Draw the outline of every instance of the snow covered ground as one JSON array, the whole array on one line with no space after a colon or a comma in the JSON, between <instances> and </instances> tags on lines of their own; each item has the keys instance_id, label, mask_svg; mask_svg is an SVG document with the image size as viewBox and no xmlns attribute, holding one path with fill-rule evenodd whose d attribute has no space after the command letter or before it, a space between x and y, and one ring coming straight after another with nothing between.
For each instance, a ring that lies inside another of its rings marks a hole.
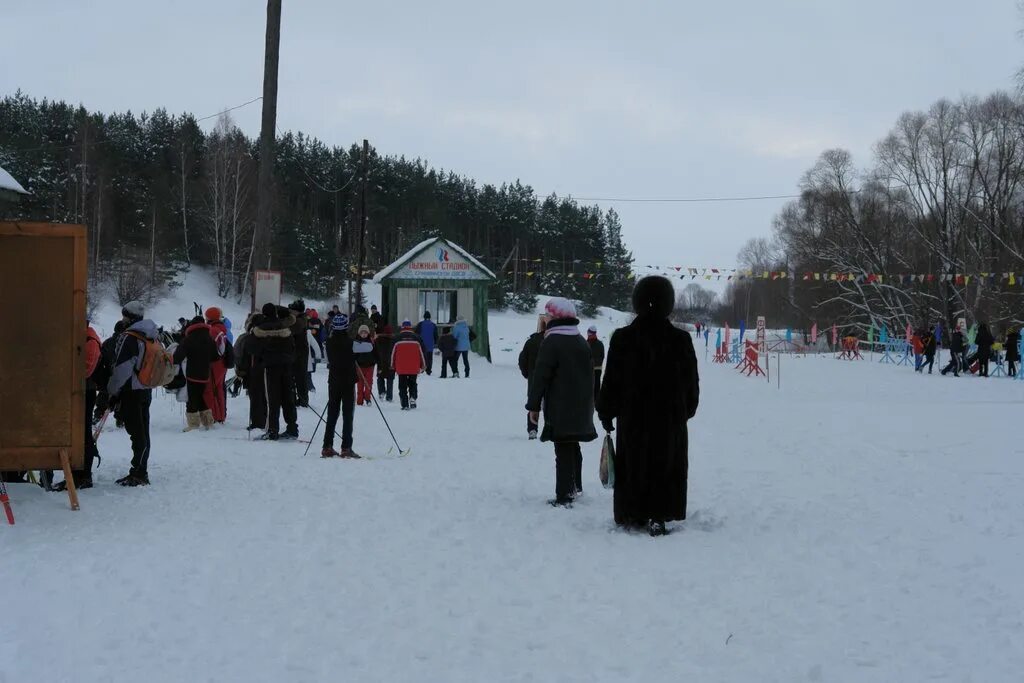
<instances>
[{"instance_id":1,"label":"snow covered ground","mask_svg":"<svg viewBox=\"0 0 1024 683\"><path fill-rule=\"evenodd\" d=\"M534 325L533 317L497 313L491 317L494 366L475 356L470 380L423 379L419 410L402 414L394 403L383 407L409 457L386 457L390 441L375 408L356 408L356 449L374 460L322 460L303 444L247 442L244 398L230 401L228 425L209 433L181 434L181 407L162 395L153 406L152 487L125 490L112 483L128 469L127 435L113 430L102 435L96 488L81 492L81 512L69 512L65 497L25 485L10 486L18 524L1 528L0 681L769 681L1013 681L1024 671L1024 466L1015 428L1024 382L920 376L904 368L818 357L782 357L780 383L742 378L731 368L701 361L702 403L691 429L690 518L660 540L615 530L611 520L611 494L597 483L597 442L585 448L585 495L572 510L549 508L554 479L552 447L524 438L525 384L515 366L519 347ZM303 411L299 430L307 437L317 422L312 410ZM322 406L326 375L319 371L314 405ZM605 337L619 313L598 321Z\"/></svg>"}]
</instances>

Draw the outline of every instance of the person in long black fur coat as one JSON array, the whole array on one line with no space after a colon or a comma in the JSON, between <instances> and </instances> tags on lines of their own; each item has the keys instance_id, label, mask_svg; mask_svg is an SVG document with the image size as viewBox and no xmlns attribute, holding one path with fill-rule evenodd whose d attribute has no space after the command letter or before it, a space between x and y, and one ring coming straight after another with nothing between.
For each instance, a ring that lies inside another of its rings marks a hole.
<instances>
[{"instance_id":1,"label":"person in long black fur coat","mask_svg":"<svg viewBox=\"0 0 1024 683\"><path fill-rule=\"evenodd\" d=\"M603 426L609 432L617 428L615 470L614 515L616 523L628 527L646 527L652 536L666 533L665 522L686 519L688 459L688 420L695 416L699 399L699 381L695 353L689 333L672 325L668 318L676 300L672 283L664 277L650 276L639 280L633 294L633 306L637 316L631 324L615 331L610 340L604 377L597 408Z\"/></svg>"}]
</instances>

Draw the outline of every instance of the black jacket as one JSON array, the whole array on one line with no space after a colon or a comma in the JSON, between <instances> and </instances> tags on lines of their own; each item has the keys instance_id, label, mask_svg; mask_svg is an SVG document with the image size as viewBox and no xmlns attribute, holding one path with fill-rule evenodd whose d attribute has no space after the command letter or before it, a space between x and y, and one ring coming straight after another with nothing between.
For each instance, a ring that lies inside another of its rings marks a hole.
<instances>
[{"instance_id":1,"label":"black jacket","mask_svg":"<svg viewBox=\"0 0 1024 683\"><path fill-rule=\"evenodd\" d=\"M605 348L603 342L596 338L592 339L588 339L587 341L591 351L593 362L593 367L596 369L600 369L603 365L605 358Z\"/></svg>"},{"instance_id":2,"label":"black jacket","mask_svg":"<svg viewBox=\"0 0 1024 683\"><path fill-rule=\"evenodd\" d=\"M518 360L519 368L523 377L529 379L537 360L537 355L544 337L542 332L535 332L526 341L519 355Z\"/></svg>"},{"instance_id":3,"label":"black jacket","mask_svg":"<svg viewBox=\"0 0 1024 683\"><path fill-rule=\"evenodd\" d=\"M978 353L980 358L986 359L991 357L991 348L995 341L994 337L986 327L980 327L975 338L975 342L978 348Z\"/></svg>"},{"instance_id":4,"label":"black jacket","mask_svg":"<svg viewBox=\"0 0 1024 683\"><path fill-rule=\"evenodd\" d=\"M357 364L360 368L371 368L377 364L377 355L374 343L370 338L365 339L358 337L353 341L353 345L361 343L364 346L368 346L370 350L365 350L361 352L354 352L355 360Z\"/></svg>"},{"instance_id":5,"label":"black jacket","mask_svg":"<svg viewBox=\"0 0 1024 683\"><path fill-rule=\"evenodd\" d=\"M295 323L295 317L290 312L283 318L275 318L265 319L253 328L252 333L255 343L252 354L256 363L263 367L273 367L291 365L295 362L295 345L291 328ZM309 348L303 338L303 348Z\"/></svg>"},{"instance_id":6,"label":"black jacket","mask_svg":"<svg viewBox=\"0 0 1024 683\"><path fill-rule=\"evenodd\" d=\"M930 357L936 355L937 345L936 339L933 332L925 333L924 339L923 337L924 351L925 355Z\"/></svg>"},{"instance_id":7,"label":"black jacket","mask_svg":"<svg viewBox=\"0 0 1024 683\"><path fill-rule=\"evenodd\" d=\"M307 371L309 356L309 345L307 337L308 322L305 312L293 312L294 321L291 327L291 331L293 338L294 355L293 360L294 365L303 372Z\"/></svg>"},{"instance_id":8,"label":"black jacket","mask_svg":"<svg viewBox=\"0 0 1024 683\"><path fill-rule=\"evenodd\" d=\"M353 350L353 340L346 334L332 334L327 341L326 349L329 371L329 383L355 384L356 380L356 359Z\"/></svg>"},{"instance_id":9,"label":"black jacket","mask_svg":"<svg viewBox=\"0 0 1024 683\"><path fill-rule=\"evenodd\" d=\"M1014 331L1007 334L1005 346L1005 357L1007 361L1019 362L1020 360L1019 346L1020 338L1020 334L1018 331Z\"/></svg>"},{"instance_id":10,"label":"black jacket","mask_svg":"<svg viewBox=\"0 0 1024 683\"><path fill-rule=\"evenodd\" d=\"M437 347L441 352L443 358L450 358L455 355L456 341L453 335L449 331L439 337Z\"/></svg>"},{"instance_id":11,"label":"black jacket","mask_svg":"<svg viewBox=\"0 0 1024 683\"><path fill-rule=\"evenodd\" d=\"M210 335L210 326L204 323L195 323L186 328L184 337L175 350L172 358L177 365L186 360L185 375L187 380L194 382L207 382L210 378L210 369L211 363L220 357L216 343Z\"/></svg>"},{"instance_id":12,"label":"black jacket","mask_svg":"<svg viewBox=\"0 0 1024 683\"><path fill-rule=\"evenodd\" d=\"M377 356L377 374L386 378L394 376L394 372L390 362L395 341L393 335L388 333L379 333L376 339L375 348Z\"/></svg>"},{"instance_id":13,"label":"black jacket","mask_svg":"<svg viewBox=\"0 0 1024 683\"><path fill-rule=\"evenodd\" d=\"M687 421L695 415L699 400L699 382L696 357L689 333L673 326L669 320L651 315L640 315L628 326L617 330L611 337L603 382L598 402L598 412L603 424L615 421L616 437L614 512L616 523L623 524L653 519L665 521L685 519L688 463L688 442Z\"/></svg>"},{"instance_id":14,"label":"black jacket","mask_svg":"<svg viewBox=\"0 0 1024 683\"><path fill-rule=\"evenodd\" d=\"M555 319L548 324L530 379L526 410L539 412L543 407L544 419L541 441L568 442L588 442L598 438L593 422L594 408L594 377L590 350L584 338L580 334L559 334L560 330L573 328L579 324L575 318Z\"/></svg>"},{"instance_id":15,"label":"black jacket","mask_svg":"<svg viewBox=\"0 0 1024 683\"><path fill-rule=\"evenodd\" d=\"M959 331L954 331L951 336L950 346L949 348L952 353L961 353L965 350L964 337L963 333Z\"/></svg>"}]
</instances>

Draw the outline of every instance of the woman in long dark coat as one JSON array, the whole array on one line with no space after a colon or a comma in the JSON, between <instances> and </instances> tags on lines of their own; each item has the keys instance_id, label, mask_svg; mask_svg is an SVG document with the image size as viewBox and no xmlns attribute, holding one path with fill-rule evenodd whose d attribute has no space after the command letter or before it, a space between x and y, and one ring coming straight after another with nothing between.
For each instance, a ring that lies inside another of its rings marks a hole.
<instances>
[{"instance_id":1,"label":"woman in long dark coat","mask_svg":"<svg viewBox=\"0 0 1024 683\"><path fill-rule=\"evenodd\" d=\"M598 412L603 426L609 431L617 427L615 470L614 515L617 524L634 527L646 526L652 535L666 534L665 522L686 519L688 440L687 421L695 415L699 398L699 384L695 353L689 333L672 325L668 318L676 301L672 282L660 275L640 279L633 292L633 306L637 316L631 324L615 331L610 341L603 384L598 403Z\"/></svg>"}]
</instances>

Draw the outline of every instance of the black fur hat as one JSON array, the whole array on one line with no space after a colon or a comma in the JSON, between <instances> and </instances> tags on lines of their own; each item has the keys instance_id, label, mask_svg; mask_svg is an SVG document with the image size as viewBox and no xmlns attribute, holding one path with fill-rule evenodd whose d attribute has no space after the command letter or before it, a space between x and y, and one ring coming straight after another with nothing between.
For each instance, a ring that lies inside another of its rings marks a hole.
<instances>
[{"instance_id":1,"label":"black fur hat","mask_svg":"<svg viewBox=\"0 0 1024 683\"><path fill-rule=\"evenodd\" d=\"M278 308L275 304L267 302L262 308L261 311L264 317L268 319L277 319L277 310Z\"/></svg>"},{"instance_id":2,"label":"black fur hat","mask_svg":"<svg viewBox=\"0 0 1024 683\"><path fill-rule=\"evenodd\" d=\"M661 276L648 276L639 280L635 286L633 293L632 300L634 310L637 315L652 315L658 317L667 318L671 313L675 304L675 290L670 280Z\"/></svg>"}]
</instances>

